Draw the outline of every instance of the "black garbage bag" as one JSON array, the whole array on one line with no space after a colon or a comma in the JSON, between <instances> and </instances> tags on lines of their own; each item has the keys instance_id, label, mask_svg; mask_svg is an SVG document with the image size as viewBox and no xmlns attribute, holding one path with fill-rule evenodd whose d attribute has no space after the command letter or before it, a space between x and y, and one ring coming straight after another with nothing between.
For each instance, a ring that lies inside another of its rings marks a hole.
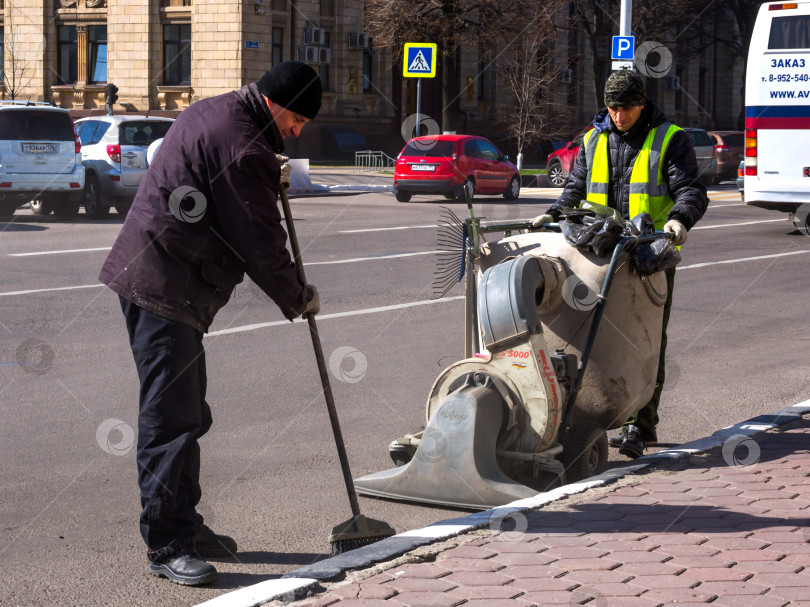
<instances>
[{"instance_id":1,"label":"black garbage bag","mask_svg":"<svg viewBox=\"0 0 810 607\"><path fill-rule=\"evenodd\" d=\"M680 250L668 240L664 238L660 238L651 242L638 246L633 250L631 258L632 264L638 274L643 276L647 276L662 271L666 271L675 267L681 260Z\"/></svg>"},{"instance_id":2,"label":"black garbage bag","mask_svg":"<svg viewBox=\"0 0 810 607\"><path fill-rule=\"evenodd\" d=\"M633 235L647 235L655 233L655 228L653 220L650 214L646 213L640 213L631 219L630 223L633 228L632 231Z\"/></svg>"},{"instance_id":3,"label":"black garbage bag","mask_svg":"<svg viewBox=\"0 0 810 607\"><path fill-rule=\"evenodd\" d=\"M601 218L597 219L586 217L581 217L582 223L571 221L567 218L563 221L559 222L560 228L566 240L571 246L583 248L589 247L592 239L603 227L605 220Z\"/></svg>"},{"instance_id":4,"label":"black garbage bag","mask_svg":"<svg viewBox=\"0 0 810 607\"><path fill-rule=\"evenodd\" d=\"M598 232L594 234L590 242L590 246L597 255L601 257L611 256L617 244L624 234L624 222L620 222L611 217L605 219L602 226Z\"/></svg>"}]
</instances>

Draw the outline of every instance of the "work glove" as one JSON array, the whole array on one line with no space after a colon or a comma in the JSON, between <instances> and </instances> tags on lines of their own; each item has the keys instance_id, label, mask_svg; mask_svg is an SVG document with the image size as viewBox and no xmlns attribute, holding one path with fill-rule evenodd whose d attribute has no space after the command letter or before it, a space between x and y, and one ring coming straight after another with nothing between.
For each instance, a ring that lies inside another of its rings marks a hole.
<instances>
[{"instance_id":1,"label":"work glove","mask_svg":"<svg viewBox=\"0 0 810 607\"><path fill-rule=\"evenodd\" d=\"M319 313L320 309L320 304L318 292L314 285L306 284L305 288L307 291L309 298L302 317L309 315L313 316Z\"/></svg>"},{"instance_id":2,"label":"work glove","mask_svg":"<svg viewBox=\"0 0 810 607\"><path fill-rule=\"evenodd\" d=\"M281 173L280 182L282 187L289 188L291 183L290 177L292 168L288 162L290 158L280 154L275 155L281 166Z\"/></svg>"},{"instance_id":3,"label":"work glove","mask_svg":"<svg viewBox=\"0 0 810 607\"><path fill-rule=\"evenodd\" d=\"M551 214L543 214L534 218L531 222L532 227L537 228L541 228L542 224L555 222L555 220Z\"/></svg>"},{"instance_id":4,"label":"work glove","mask_svg":"<svg viewBox=\"0 0 810 607\"><path fill-rule=\"evenodd\" d=\"M670 242L677 246L683 245L687 239L687 231L684 225L679 221L675 219L669 219L664 226L663 231L666 233L672 233L673 236Z\"/></svg>"}]
</instances>

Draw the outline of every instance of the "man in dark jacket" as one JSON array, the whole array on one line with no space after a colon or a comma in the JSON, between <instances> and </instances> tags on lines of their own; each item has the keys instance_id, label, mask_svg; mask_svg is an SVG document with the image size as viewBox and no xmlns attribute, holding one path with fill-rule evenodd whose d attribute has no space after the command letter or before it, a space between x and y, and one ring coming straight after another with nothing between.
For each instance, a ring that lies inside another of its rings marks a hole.
<instances>
[{"instance_id":1,"label":"man in dark jacket","mask_svg":"<svg viewBox=\"0 0 810 607\"><path fill-rule=\"evenodd\" d=\"M317 289L300 281L286 247L287 236L277 205L283 168L276 155L283 150L283 137L298 136L303 125L316 117L322 101L320 78L306 63L286 62L273 67L258 81L235 91L194 103L173 123L145 176L118 237L100 273L100 280L119 295L140 380L137 459L142 508L139 526L147 547L150 573L186 585L209 584L217 579L216 569L203 558L234 554L236 541L209 529L195 509L201 497L199 439L211 428L211 412L205 400L206 372L202 340L217 313L246 274L275 302L288 319L320 311Z\"/></svg>"},{"instance_id":2,"label":"man in dark jacket","mask_svg":"<svg viewBox=\"0 0 810 607\"><path fill-rule=\"evenodd\" d=\"M672 243L680 245L686 241L687 232L704 214L708 204L706 189L699 179L699 171L693 147L685 132L668 122L658 107L646 98L644 83L632 70L622 70L611 74L605 85L605 108L595 116L592 129L583 140L565 189L556 203L544 214L532 220L535 226L559 220L565 208L577 207L582 199L602 204L619 211L626 220L642 212L650 213L657 229L673 233ZM667 272L668 295L665 303L659 361L655 390L649 402L623 424L621 433L608 441L612 446L620 448L620 453L632 458L641 457L646 446L657 442L658 409L665 376L666 329L670 315L675 269Z\"/></svg>"}]
</instances>

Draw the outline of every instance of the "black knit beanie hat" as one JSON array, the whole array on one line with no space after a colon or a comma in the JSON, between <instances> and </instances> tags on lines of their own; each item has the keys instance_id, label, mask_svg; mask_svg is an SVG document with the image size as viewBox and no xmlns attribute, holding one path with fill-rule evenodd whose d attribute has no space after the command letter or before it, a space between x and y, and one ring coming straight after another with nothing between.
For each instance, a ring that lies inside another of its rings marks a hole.
<instances>
[{"instance_id":1,"label":"black knit beanie hat","mask_svg":"<svg viewBox=\"0 0 810 607\"><path fill-rule=\"evenodd\" d=\"M608 78L605 85L604 94L604 102L607 107L624 106L632 106L645 105L646 101L646 92L644 83L640 76L630 69L622 69L612 73Z\"/></svg>"},{"instance_id":2,"label":"black knit beanie hat","mask_svg":"<svg viewBox=\"0 0 810 607\"><path fill-rule=\"evenodd\" d=\"M321 106L322 94L322 88L319 75L311 67L304 63L296 61L287 61L279 64L267 71L257 82L259 92L275 103L280 105L288 110L310 119L315 118Z\"/></svg>"}]
</instances>

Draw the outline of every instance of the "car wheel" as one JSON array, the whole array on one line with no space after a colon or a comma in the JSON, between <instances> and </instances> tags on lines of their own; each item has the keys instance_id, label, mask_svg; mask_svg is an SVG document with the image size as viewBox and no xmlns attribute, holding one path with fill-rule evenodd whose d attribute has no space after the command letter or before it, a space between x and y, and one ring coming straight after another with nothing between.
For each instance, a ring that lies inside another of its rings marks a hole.
<instances>
[{"instance_id":1,"label":"car wheel","mask_svg":"<svg viewBox=\"0 0 810 607\"><path fill-rule=\"evenodd\" d=\"M564 173L560 161L553 161L547 168L547 176L552 185L556 187L563 187L567 184L568 178Z\"/></svg>"},{"instance_id":2,"label":"car wheel","mask_svg":"<svg viewBox=\"0 0 810 607\"><path fill-rule=\"evenodd\" d=\"M18 205L14 202L4 201L0 201L0 219L8 219L13 216Z\"/></svg>"},{"instance_id":3,"label":"car wheel","mask_svg":"<svg viewBox=\"0 0 810 607\"><path fill-rule=\"evenodd\" d=\"M97 178L93 175L88 175L86 181L83 202L85 213L88 217L95 218L102 218L108 215L109 211L109 207L104 205L101 199L99 184Z\"/></svg>"},{"instance_id":4,"label":"car wheel","mask_svg":"<svg viewBox=\"0 0 810 607\"><path fill-rule=\"evenodd\" d=\"M512 178L506 191L503 195L507 200L514 200L518 198L520 192L521 186L519 177L516 175L512 177Z\"/></svg>"},{"instance_id":5,"label":"car wheel","mask_svg":"<svg viewBox=\"0 0 810 607\"><path fill-rule=\"evenodd\" d=\"M395 194L396 200L399 202L406 203L410 201L412 196L411 192L405 191L397 190Z\"/></svg>"},{"instance_id":6,"label":"car wheel","mask_svg":"<svg viewBox=\"0 0 810 607\"><path fill-rule=\"evenodd\" d=\"M475 181L471 178L467 178L463 185L459 190L457 194L456 198L459 202L466 203L465 190L468 186L471 187L472 194L471 199L474 197L475 189Z\"/></svg>"},{"instance_id":7,"label":"car wheel","mask_svg":"<svg viewBox=\"0 0 810 607\"><path fill-rule=\"evenodd\" d=\"M132 206L132 202L122 202L114 204L114 207L119 215L126 216Z\"/></svg>"},{"instance_id":8,"label":"car wheel","mask_svg":"<svg viewBox=\"0 0 810 607\"><path fill-rule=\"evenodd\" d=\"M443 194L444 198L448 200L454 200L457 198L457 194L454 192L448 192Z\"/></svg>"},{"instance_id":9,"label":"car wheel","mask_svg":"<svg viewBox=\"0 0 810 607\"><path fill-rule=\"evenodd\" d=\"M47 201L39 199L29 201L30 210L36 215L43 215L41 216L49 215L53 210L53 205Z\"/></svg>"},{"instance_id":10,"label":"car wheel","mask_svg":"<svg viewBox=\"0 0 810 607\"><path fill-rule=\"evenodd\" d=\"M80 206L80 202L66 202L59 204L54 204L53 212L57 219L64 221L73 221L78 215Z\"/></svg>"}]
</instances>

